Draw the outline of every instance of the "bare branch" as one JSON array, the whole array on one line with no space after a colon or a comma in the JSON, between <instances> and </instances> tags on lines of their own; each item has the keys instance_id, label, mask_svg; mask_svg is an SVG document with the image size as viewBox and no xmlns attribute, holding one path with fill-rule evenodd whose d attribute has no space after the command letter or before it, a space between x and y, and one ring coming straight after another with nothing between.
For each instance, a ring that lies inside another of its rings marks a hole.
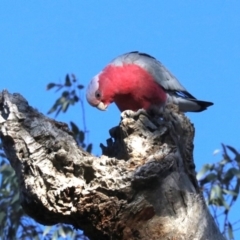
<instances>
[{"instance_id":1,"label":"bare branch","mask_svg":"<svg viewBox=\"0 0 240 240\"><path fill-rule=\"evenodd\" d=\"M67 223L84 230L86 235L93 239L99 240L104 239L149 239L201 239L208 240L224 239L216 226L212 217L209 213L197 184L193 159L193 146L194 128L188 119L173 106L169 106L163 113L147 113L141 110L136 113L129 111L122 112L120 125L110 130L111 138L106 147L102 145L104 155L99 158L87 153L78 147L66 125L46 117L28 105L27 101L19 94L10 94L4 90L0 95L0 134L5 152L18 177L22 206L29 215L41 223L48 225L59 223Z\"/></svg>"}]
</instances>

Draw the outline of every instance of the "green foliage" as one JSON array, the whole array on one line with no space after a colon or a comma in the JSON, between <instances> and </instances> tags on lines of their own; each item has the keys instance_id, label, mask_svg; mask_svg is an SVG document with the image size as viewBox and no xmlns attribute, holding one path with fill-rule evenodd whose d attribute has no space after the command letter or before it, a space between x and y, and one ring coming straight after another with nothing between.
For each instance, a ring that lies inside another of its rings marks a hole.
<instances>
[{"instance_id":1,"label":"green foliage","mask_svg":"<svg viewBox=\"0 0 240 240\"><path fill-rule=\"evenodd\" d=\"M46 89L49 90L55 88L56 88L56 92L63 90L60 97L57 99L52 107L48 112L48 114L56 112L55 113L55 117L62 111L64 114L67 110L70 105L75 105L75 103L80 102L82 109L84 115L84 110L83 103L82 99L79 96L79 91L81 91L84 87L83 85L79 84L78 83L76 77L72 74L71 76L67 74L65 78L65 80L64 84L50 83L48 84ZM85 118L84 116L83 114L83 118Z\"/></svg>"},{"instance_id":2,"label":"green foliage","mask_svg":"<svg viewBox=\"0 0 240 240\"><path fill-rule=\"evenodd\" d=\"M17 234L18 229L20 220L23 215L23 211L19 202L19 196L17 179L16 179L14 171L10 165L7 162L3 152L1 151L2 158L0 164L0 211L0 223L1 221L0 230L0 236L4 236L8 239L13 239Z\"/></svg>"},{"instance_id":3,"label":"green foliage","mask_svg":"<svg viewBox=\"0 0 240 240\"><path fill-rule=\"evenodd\" d=\"M217 163L204 165L197 175L201 188L202 187L206 202L210 207L216 222L218 226L222 229L222 233L230 239L234 239L233 232L238 229L239 220L233 223L231 223L229 214L237 200L239 195L240 179L240 154L234 147L222 145L223 151L223 159ZM224 224L220 224L221 221Z\"/></svg>"},{"instance_id":4,"label":"green foliage","mask_svg":"<svg viewBox=\"0 0 240 240\"><path fill-rule=\"evenodd\" d=\"M85 132L79 129L77 125L73 122L70 121L70 128L73 134L73 135L77 142L80 147L81 145L81 147L86 149L87 152L91 153L92 149L92 144L90 144L86 145L85 142Z\"/></svg>"},{"instance_id":5,"label":"green foliage","mask_svg":"<svg viewBox=\"0 0 240 240\"><path fill-rule=\"evenodd\" d=\"M73 122L70 122L70 128L79 146L80 146L88 152L92 152L92 144L87 144L86 141L86 136L88 133L86 125L85 112L83 101L81 96L81 92L84 87L83 85L79 84L77 79L76 78L74 74L70 75L66 74L65 80L63 84L49 83L47 86L47 90L49 90L55 88L57 92L61 90L62 90L60 97L57 99L51 108L48 112L48 114L55 113L55 118L61 112L65 113L68 110L69 106L72 106L76 104L76 103L80 103L82 113L83 129L84 130L80 130L78 126Z\"/></svg>"}]
</instances>

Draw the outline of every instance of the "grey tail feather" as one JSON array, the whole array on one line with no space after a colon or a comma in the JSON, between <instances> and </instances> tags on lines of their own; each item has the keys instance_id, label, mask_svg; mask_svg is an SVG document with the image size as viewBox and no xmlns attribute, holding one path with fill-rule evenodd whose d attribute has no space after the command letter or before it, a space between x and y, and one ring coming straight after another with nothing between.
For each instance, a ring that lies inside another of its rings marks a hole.
<instances>
[{"instance_id":1,"label":"grey tail feather","mask_svg":"<svg viewBox=\"0 0 240 240\"><path fill-rule=\"evenodd\" d=\"M210 106L214 104L211 102L203 101L195 99L179 97L179 96L168 95L168 97L167 102L176 104L179 106L179 110L182 112L200 112L205 110Z\"/></svg>"},{"instance_id":2,"label":"grey tail feather","mask_svg":"<svg viewBox=\"0 0 240 240\"><path fill-rule=\"evenodd\" d=\"M188 92L187 91L165 90L168 94L168 97L170 101L176 104L178 104L179 108L180 111L185 112L199 112L203 111L207 109L207 107L211 106L214 104L211 102L198 100L192 95Z\"/></svg>"},{"instance_id":3,"label":"grey tail feather","mask_svg":"<svg viewBox=\"0 0 240 240\"><path fill-rule=\"evenodd\" d=\"M213 105L213 103L212 102L197 100L193 99L189 99L187 100L192 101L198 104L200 108L201 109L199 109L195 111L192 112L201 112L207 109L208 107Z\"/></svg>"}]
</instances>

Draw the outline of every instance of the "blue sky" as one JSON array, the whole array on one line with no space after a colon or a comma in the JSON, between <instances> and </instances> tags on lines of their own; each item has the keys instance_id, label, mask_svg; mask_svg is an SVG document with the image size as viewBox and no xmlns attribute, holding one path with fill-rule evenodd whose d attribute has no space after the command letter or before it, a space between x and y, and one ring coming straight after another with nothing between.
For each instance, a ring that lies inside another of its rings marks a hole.
<instances>
[{"instance_id":1,"label":"blue sky","mask_svg":"<svg viewBox=\"0 0 240 240\"><path fill-rule=\"evenodd\" d=\"M117 56L128 51L138 50L152 55L158 59L175 75L191 94L202 100L212 101L215 105L205 112L187 114L196 127L195 148L195 161L198 171L203 164L219 160L221 155L214 156L213 151L220 148L221 143L231 145L240 150L239 145L240 127L239 129L240 107L239 87L240 82L240 1L185 1L133 0L111 1L107 0L95 1L91 0L87 1L23 1L2 0L0 4L0 89L7 89L11 92L21 93L29 102L32 106L45 113L49 110L57 96L51 92L46 92L46 83L63 81L66 73L74 73L82 84L86 86L92 77L96 74L110 61ZM106 113L90 107L85 100L87 126L90 131L89 142L93 142L94 146L93 152L97 155L101 153L99 146L100 142L104 143L109 136L108 130L119 123L120 114L116 106L111 105ZM74 121L82 126L80 106L76 106L66 115L61 114L57 119L65 122Z\"/></svg>"}]
</instances>

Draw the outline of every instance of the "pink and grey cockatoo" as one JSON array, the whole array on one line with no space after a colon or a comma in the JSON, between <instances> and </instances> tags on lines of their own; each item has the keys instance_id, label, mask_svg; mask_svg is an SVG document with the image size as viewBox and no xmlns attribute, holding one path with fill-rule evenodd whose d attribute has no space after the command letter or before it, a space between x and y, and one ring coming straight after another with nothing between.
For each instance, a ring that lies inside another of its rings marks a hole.
<instances>
[{"instance_id":1,"label":"pink and grey cockatoo","mask_svg":"<svg viewBox=\"0 0 240 240\"><path fill-rule=\"evenodd\" d=\"M140 109L148 109L155 106L160 107L164 106L167 103L173 103L179 106L179 110L183 112L200 112L206 109L214 103L198 100L188 92L170 72L158 61L153 57L147 54L138 52L131 52L119 56L112 61L98 74L91 80L86 93L87 101L93 106L101 110L105 110L114 101L120 111L131 110L136 111Z\"/></svg>"}]
</instances>

